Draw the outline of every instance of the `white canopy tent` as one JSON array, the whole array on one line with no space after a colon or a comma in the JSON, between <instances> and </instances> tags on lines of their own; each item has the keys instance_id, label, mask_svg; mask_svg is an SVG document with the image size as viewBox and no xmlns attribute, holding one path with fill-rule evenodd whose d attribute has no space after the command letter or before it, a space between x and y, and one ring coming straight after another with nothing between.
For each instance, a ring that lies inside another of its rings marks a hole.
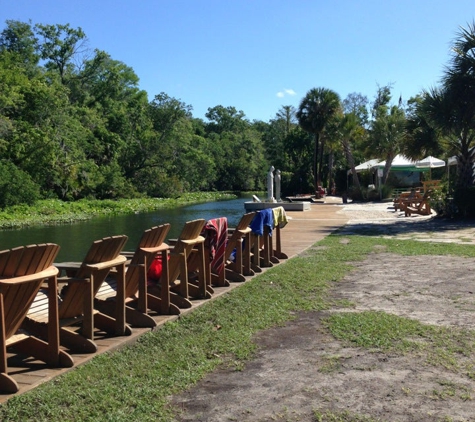
<instances>
[{"instance_id":1,"label":"white canopy tent","mask_svg":"<svg viewBox=\"0 0 475 422\"><path fill-rule=\"evenodd\" d=\"M401 154L396 155L391 164L391 170L394 171L426 171L426 168L420 168L416 166L416 161L411 160ZM375 167L382 169L386 166L386 161L381 161L376 164Z\"/></svg>"},{"instance_id":2,"label":"white canopy tent","mask_svg":"<svg viewBox=\"0 0 475 422\"><path fill-rule=\"evenodd\" d=\"M355 167L357 173L370 170L381 160L379 159L373 159L369 160L356 166ZM351 173L351 169L347 171L347 175L350 175Z\"/></svg>"},{"instance_id":3,"label":"white canopy tent","mask_svg":"<svg viewBox=\"0 0 475 422\"><path fill-rule=\"evenodd\" d=\"M443 160L439 159L432 156L429 156L425 158L416 162L416 166L422 168L435 168L444 167L447 163Z\"/></svg>"},{"instance_id":4,"label":"white canopy tent","mask_svg":"<svg viewBox=\"0 0 475 422\"><path fill-rule=\"evenodd\" d=\"M431 174L431 169L433 168L437 168L444 167L446 164L444 160L439 159L432 156L429 156L425 158L416 162L416 167L421 168L429 168L429 177L430 181L432 179Z\"/></svg>"}]
</instances>

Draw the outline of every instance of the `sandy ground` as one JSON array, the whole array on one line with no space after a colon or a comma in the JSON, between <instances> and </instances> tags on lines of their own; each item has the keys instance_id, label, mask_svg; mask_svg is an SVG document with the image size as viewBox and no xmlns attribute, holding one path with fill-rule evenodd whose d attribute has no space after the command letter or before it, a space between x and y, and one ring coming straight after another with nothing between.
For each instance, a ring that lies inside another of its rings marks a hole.
<instances>
[{"instance_id":1,"label":"sandy ground","mask_svg":"<svg viewBox=\"0 0 475 422\"><path fill-rule=\"evenodd\" d=\"M223 368L211 374L190 390L173 398L172 403L182 410L180 421L314 421L314 411L349 412L346 421L475 421L475 380L465 374L458 374L440 367L430 366L421 358L387 354L346 346L337 341L321 328L321 320L333 312L348 311L348 309L334 309L324 312L303 313L285 326L262 332L256 339L259 349L258 355L239 372ZM455 327L473 328L475 321L475 259L447 257L430 257L430 271L427 272L428 258L423 256L405 257L379 251L377 255L371 255L333 288L333 297L348 299L355 305L355 311L378 310L415 319L425 323ZM473 223L459 223L418 216L404 219L387 204L349 204L340 211L347 214L350 220L343 230L343 234L363 232L398 238L409 238L425 241L471 243L475 241L475 229Z\"/></svg>"}]
</instances>

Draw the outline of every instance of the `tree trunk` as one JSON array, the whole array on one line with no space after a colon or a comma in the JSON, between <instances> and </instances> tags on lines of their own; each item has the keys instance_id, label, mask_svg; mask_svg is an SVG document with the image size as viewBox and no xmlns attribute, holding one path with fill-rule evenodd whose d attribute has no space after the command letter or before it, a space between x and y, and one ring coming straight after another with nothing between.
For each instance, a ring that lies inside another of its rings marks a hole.
<instances>
[{"instance_id":1,"label":"tree trunk","mask_svg":"<svg viewBox=\"0 0 475 422\"><path fill-rule=\"evenodd\" d=\"M460 152L457 158L457 181L456 188L468 188L472 186L474 181L473 170L474 157L475 153L475 148L470 146L471 142L467 138L465 133L461 136L460 143Z\"/></svg>"},{"instance_id":2,"label":"tree trunk","mask_svg":"<svg viewBox=\"0 0 475 422\"><path fill-rule=\"evenodd\" d=\"M334 183L333 180L333 151L330 151L329 153L328 166L328 180L327 193L333 194L332 189Z\"/></svg>"},{"instance_id":3,"label":"tree trunk","mask_svg":"<svg viewBox=\"0 0 475 422\"><path fill-rule=\"evenodd\" d=\"M315 133L315 144L313 165L314 181L314 189L316 193L318 186L318 162L319 142L319 133Z\"/></svg>"},{"instance_id":4,"label":"tree trunk","mask_svg":"<svg viewBox=\"0 0 475 422\"><path fill-rule=\"evenodd\" d=\"M349 167L350 167L353 181L353 184L358 192L361 192L361 188L359 180L356 169L355 163L348 140L344 140L343 143L344 150Z\"/></svg>"},{"instance_id":5,"label":"tree trunk","mask_svg":"<svg viewBox=\"0 0 475 422\"><path fill-rule=\"evenodd\" d=\"M320 141L319 159L318 170L317 182L317 186L322 186L323 172L323 155L325 144L323 136Z\"/></svg>"},{"instance_id":6,"label":"tree trunk","mask_svg":"<svg viewBox=\"0 0 475 422\"><path fill-rule=\"evenodd\" d=\"M391 168L392 162L394 159L395 155L393 154L388 154L386 158L386 163L384 168L383 175L381 182L383 185L386 184L388 179L390 170Z\"/></svg>"}]
</instances>

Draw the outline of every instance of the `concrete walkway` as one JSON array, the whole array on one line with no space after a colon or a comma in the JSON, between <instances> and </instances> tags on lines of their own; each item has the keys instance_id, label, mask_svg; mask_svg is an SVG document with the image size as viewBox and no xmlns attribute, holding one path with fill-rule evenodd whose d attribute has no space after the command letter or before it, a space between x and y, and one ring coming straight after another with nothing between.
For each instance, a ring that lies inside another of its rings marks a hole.
<instances>
[{"instance_id":1,"label":"concrete walkway","mask_svg":"<svg viewBox=\"0 0 475 422\"><path fill-rule=\"evenodd\" d=\"M282 249L290 258L300 253L335 230L340 228L346 224L348 217L343 213L338 213L342 208L341 198L333 197L327 197L325 202L312 204L310 211L287 212L289 222L281 232ZM9 356L8 363L9 374L20 384L20 391L14 395L0 394L0 403L4 403L10 398L28 391L90 360L98 354L114 350L134 342L142 335L151 330L134 328L132 336L124 337L96 337L95 341L99 348L98 352L94 354L72 354L75 364L73 368L49 368L41 362L27 358L22 359L13 354ZM230 287L222 288L215 288L215 293L212 300L243 284L233 282ZM157 329L166 322L176 320L177 316L155 316L158 325ZM181 313L191 312L207 301L194 301L192 308Z\"/></svg>"}]
</instances>

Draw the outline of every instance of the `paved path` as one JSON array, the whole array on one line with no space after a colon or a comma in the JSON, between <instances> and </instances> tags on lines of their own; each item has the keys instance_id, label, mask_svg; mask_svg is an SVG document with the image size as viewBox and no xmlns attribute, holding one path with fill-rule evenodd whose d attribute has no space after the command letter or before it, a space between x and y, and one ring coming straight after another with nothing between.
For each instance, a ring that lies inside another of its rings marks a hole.
<instances>
[{"instance_id":1,"label":"paved path","mask_svg":"<svg viewBox=\"0 0 475 422\"><path fill-rule=\"evenodd\" d=\"M326 203L312 204L310 211L298 212L287 212L289 222L281 232L282 250L290 257L295 256L335 230L342 227L348 220L348 216L338 211L342 210L341 198L327 198ZM67 368L59 369L46 367L42 362L18 359L17 355L12 355L9 359L9 372L20 385L20 390L16 395L21 394L49 380L74 368ZM134 328L131 337L96 338L96 343L99 348L99 353L115 350L133 342L150 329L140 329ZM75 362L75 367L88 361L98 354L84 355L75 354L72 355ZM216 288L214 298L218 297L239 286L239 283L233 283L229 288ZM156 316L155 318L159 326L168 321L175 320L175 316ZM0 394L0 403L3 403L15 395ZM205 301L194 301L193 307L185 312L191 312Z\"/></svg>"}]
</instances>

